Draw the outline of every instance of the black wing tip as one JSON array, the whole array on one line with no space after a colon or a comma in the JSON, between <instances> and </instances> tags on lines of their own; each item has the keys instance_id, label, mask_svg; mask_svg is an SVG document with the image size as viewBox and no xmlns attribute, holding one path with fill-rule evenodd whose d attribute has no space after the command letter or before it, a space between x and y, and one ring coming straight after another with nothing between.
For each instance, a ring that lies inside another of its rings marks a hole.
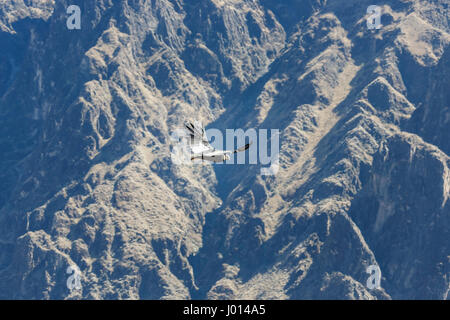
<instances>
[{"instance_id":1,"label":"black wing tip","mask_svg":"<svg viewBox=\"0 0 450 320\"><path fill-rule=\"evenodd\" d=\"M192 133L190 134L194 134L194 128L195 128L191 122L190 121L186 121L185 123L185 127Z\"/></svg>"},{"instance_id":2,"label":"black wing tip","mask_svg":"<svg viewBox=\"0 0 450 320\"><path fill-rule=\"evenodd\" d=\"M249 148L252 143L252 141L250 141L250 142L246 144L242 147L238 148L239 149L234 150L234 153L241 152L246 150L249 149Z\"/></svg>"},{"instance_id":3,"label":"black wing tip","mask_svg":"<svg viewBox=\"0 0 450 320\"><path fill-rule=\"evenodd\" d=\"M193 130L198 129L198 127L197 127L196 123L200 125L199 126L202 131L204 131L204 129L203 125L199 122L194 122L187 120L184 124L188 129Z\"/></svg>"}]
</instances>

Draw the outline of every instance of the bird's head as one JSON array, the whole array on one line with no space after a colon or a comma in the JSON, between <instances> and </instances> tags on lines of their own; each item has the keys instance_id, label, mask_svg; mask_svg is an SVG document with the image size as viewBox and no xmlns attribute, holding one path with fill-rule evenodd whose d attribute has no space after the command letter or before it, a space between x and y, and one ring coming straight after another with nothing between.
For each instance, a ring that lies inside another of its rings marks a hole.
<instances>
[{"instance_id":1,"label":"bird's head","mask_svg":"<svg viewBox=\"0 0 450 320\"><path fill-rule=\"evenodd\" d=\"M229 160L230 160L230 155L229 154L225 154L224 157L224 161Z\"/></svg>"}]
</instances>

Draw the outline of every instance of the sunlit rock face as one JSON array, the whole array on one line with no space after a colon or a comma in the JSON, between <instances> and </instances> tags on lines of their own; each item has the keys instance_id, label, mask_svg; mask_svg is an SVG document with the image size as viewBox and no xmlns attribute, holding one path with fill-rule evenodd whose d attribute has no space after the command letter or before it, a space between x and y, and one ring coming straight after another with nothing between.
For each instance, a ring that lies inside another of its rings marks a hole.
<instances>
[{"instance_id":1,"label":"sunlit rock face","mask_svg":"<svg viewBox=\"0 0 450 320\"><path fill-rule=\"evenodd\" d=\"M138 1L79 1L80 29L68 27L70 1L13 1L0 3L0 299L20 299L448 299L450 272L450 206L450 150L449 73L450 41L449 8L446 0L387 0L380 7L380 26L372 28L367 10L372 1L172 0ZM261 164L177 164L171 159L172 133L188 119L201 121L209 129L279 129L279 163L263 176ZM380 286L372 287L368 266L379 266ZM71 285L69 267L77 267L80 289Z\"/></svg>"}]
</instances>

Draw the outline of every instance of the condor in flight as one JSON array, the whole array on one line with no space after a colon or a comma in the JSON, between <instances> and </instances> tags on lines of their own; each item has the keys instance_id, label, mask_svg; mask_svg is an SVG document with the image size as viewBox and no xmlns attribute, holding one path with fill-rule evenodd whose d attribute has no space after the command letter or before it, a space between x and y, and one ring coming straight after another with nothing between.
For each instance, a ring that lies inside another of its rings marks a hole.
<instances>
[{"instance_id":1,"label":"condor in flight","mask_svg":"<svg viewBox=\"0 0 450 320\"><path fill-rule=\"evenodd\" d=\"M202 125L196 122L195 125L191 122L187 121L185 125L188 135L188 145L190 148L191 156L191 160L200 159L209 161L214 162L222 162L230 159L230 154L240 152L247 150L250 146L252 142L248 143L242 147L239 148L233 151L225 150L217 150L211 146L208 140L204 129Z\"/></svg>"}]
</instances>

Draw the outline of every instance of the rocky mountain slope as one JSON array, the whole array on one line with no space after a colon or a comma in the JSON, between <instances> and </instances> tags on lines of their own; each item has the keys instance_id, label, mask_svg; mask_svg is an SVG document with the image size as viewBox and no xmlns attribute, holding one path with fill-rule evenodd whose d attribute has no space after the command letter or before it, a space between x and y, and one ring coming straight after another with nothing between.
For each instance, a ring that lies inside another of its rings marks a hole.
<instances>
[{"instance_id":1,"label":"rocky mountain slope","mask_svg":"<svg viewBox=\"0 0 450 320\"><path fill-rule=\"evenodd\" d=\"M450 286L450 143L449 79L450 54L450 8L447 0L335 0L215 0L41 1L7 0L0 4L0 299L448 299ZM212 129L278 129L280 133L279 169L275 175L260 175L260 165L176 165L171 159L171 134L187 119L199 120ZM382 7L381 29L369 30L365 22L370 4ZM68 6L77 4L81 10L81 30L66 28ZM381 288L371 290L366 284L369 265L378 265L381 271ZM70 290L67 285L69 265L79 267L82 289Z\"/></svg>"}]
</instances>

